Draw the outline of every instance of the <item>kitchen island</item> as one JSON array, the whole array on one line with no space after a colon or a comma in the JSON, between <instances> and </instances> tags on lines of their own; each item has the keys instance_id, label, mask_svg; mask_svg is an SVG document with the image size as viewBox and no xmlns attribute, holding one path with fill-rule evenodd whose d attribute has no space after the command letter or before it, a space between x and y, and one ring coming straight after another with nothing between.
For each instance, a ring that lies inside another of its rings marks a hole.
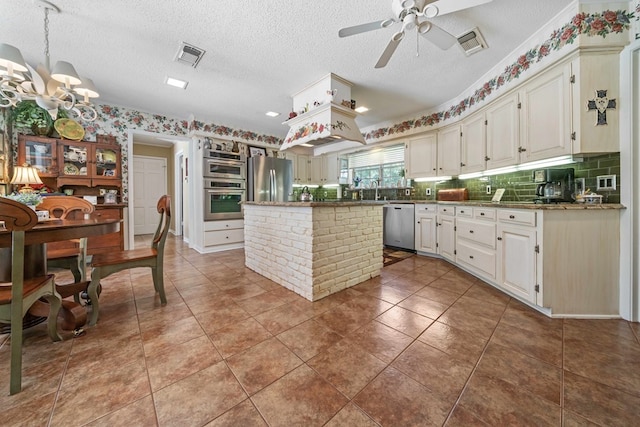
<instances>
[{"instance_id":1,"label":"kitchen island","mask_svg":"<svg viewBox=\"0 0 640 427\"><path fill-rule=\"evenodd\" d=\"M293 291L311 301L315 301L379 275L383 265L382 220L383 202L367 201L339 202L244 202L245 265L252 270Z\"/></svg>"}]
</instances>

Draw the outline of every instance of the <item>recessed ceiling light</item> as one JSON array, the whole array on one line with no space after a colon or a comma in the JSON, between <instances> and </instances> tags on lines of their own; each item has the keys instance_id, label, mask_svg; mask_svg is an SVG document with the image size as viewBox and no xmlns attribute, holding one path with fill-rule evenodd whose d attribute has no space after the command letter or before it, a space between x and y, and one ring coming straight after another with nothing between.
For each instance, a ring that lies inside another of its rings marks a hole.
<instances>
[{"instance_id":1,"label":"recessed ceiling light","mask_svg":"<svg viewBox=\"0 0 640 427\"><path fill-rule=\"evenodd\" d=\"M186 88L189 82L178 79L170 77L167 77L165 81L166 84L172 86L183 89L187 89Z\"/></svg>"},{"instance_id":2,"label":"recessed ceiling light","mask_svg":"<svg viewBox=\"0 0 640 427\"><path fill-rule=\"evenodd\" d=\"M280 115L280 113L271 111L268 111L266 114L267 116L272 117L276 117Z\"/></svg>"},{"instance_id":3,"label":"recessed ceiling light","mask_svg":"<svg viewBox=\"0 0 640 427\"><path fill-rule=\"evenodd\" d=\"M359 107L358 107L354 110L358 113L363 113L369 110L367 107L361 106Z\"/></svg>"}]
</instances>

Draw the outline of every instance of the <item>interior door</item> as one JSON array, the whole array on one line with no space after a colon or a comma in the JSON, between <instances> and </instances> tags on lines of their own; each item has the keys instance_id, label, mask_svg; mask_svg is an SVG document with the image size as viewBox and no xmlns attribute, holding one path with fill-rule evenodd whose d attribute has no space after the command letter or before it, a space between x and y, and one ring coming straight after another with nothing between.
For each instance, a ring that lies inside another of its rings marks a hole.
<instances>
[{"instance_id":1,"label":"interior door","mask_svg":"<svg viewBox=\"0 0 640 427\"><path fill-rule=\"evenodd\" d=\"M163 194L167 194L167 168L166 159L162 158L139 156L133 156L133 166L130 172L134 174L134 235L149 234L154 233L158 225L158 221L159 215L157 211L157 203L159 199Z\"/></svg>"}]
</instances>

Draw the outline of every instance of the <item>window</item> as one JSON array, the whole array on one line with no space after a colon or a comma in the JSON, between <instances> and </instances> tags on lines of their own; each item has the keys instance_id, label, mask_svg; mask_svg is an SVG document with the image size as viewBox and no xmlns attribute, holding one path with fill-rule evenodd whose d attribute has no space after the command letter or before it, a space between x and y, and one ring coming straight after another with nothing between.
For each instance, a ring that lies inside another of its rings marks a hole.
<instances>
[{"instance_id":1,"label":"window","mask_svg":"<svg viewBox=\"0 0 640 427\"><path fill-rule=\"evenodd\" d=\"M361 188L375 188L374 180L381 187L397 187L404 176L404 144L396 145L355 153L348 156L349 179L349 185L356 185Z\"/></svg>"}]
</instances>

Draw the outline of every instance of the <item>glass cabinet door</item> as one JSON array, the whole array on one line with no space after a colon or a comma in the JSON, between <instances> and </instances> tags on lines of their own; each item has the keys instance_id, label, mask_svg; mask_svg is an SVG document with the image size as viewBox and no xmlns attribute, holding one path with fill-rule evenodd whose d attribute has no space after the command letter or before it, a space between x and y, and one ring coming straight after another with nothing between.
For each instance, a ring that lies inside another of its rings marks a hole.
<instances>
[{"instance_id":1,"label":"glass cabinet door","mask_svg":"<svg viewBox=\"0 0 640 427\"><path fill-rule=\"evenodd\" d=\"M58 166L56 160L56 141L55 139L24 135L19 135L18 158L18 166L27 163L36 168L41 177L54 177L58 175Z\"/></svg>"},{"instance_id":2,"label":"glass cabinet door","mask_svg":"<svg viewBox=\"0 0 640 427\"><path fill-rule=\"evenodd\" d=\"M64 163L60 171L60 175L76 177L88 177L89 171L87 165L88 147L86 144L66 143L66 142L61 145L62 158Z\"/></svg>"},{"instance_id":3,"label":"glass cabinet door","mask_svg":"<svg viewBox=\"0 0 640 427\"><path fill-rule=\"evenodd\" d=\"M95 178L116 179L120 179L120 166L119 162L120 156L120 152L118 148L111 145L101 144L96 144L94 153L95 159L94 157L95 170L94 174Z\"/></svg>"}]
</instances>

